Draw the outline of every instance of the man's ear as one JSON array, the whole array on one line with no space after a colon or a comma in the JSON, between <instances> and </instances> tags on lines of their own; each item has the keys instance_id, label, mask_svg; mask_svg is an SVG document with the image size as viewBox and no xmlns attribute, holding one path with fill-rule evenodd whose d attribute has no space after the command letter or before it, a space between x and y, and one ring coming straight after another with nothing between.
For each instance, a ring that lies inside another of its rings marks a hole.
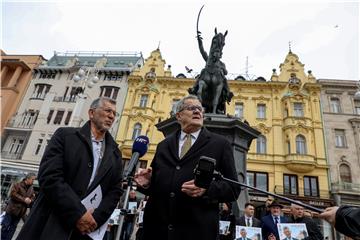
<instances>
[{"instance_id":1,"label":"man's ear","mask_svg":"<svg viewBox=\"0 0 360 240\"><path fill-rule=\"evenodd\" d=\"M89 109L88 112L89 119L92 119L93 118L94 110L95 109Z\"/></svg>"},{"instance_id":2,"label":"man's ear","mask_svg":"<svg viewBox=\"0 0 360 240\"><path fill-rule=\"evenodd\" d=\"M175 115L177 120L179 121L181 118L180 112L177 112Z\"/></svg>"}]
</instances>

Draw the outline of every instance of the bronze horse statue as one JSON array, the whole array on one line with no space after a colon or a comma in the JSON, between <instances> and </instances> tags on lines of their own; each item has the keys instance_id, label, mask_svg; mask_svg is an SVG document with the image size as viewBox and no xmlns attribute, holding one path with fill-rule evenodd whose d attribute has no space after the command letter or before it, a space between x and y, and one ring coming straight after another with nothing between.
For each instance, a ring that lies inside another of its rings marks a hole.
<instances>
[{"instance_id":1,"label":"bronze horse statue","mask_svg":"<svg viewBox=\"0 0 360 240\"><path fill-rule=\"evenodd\" d=\"M189 93L192 94L197 95L200 100L201 101L206 113L225 114L225 102L230 102L233 95L229 88L226 77L227 71L224 63L220 60L222 56L222 51L225 44L225 38L227 34L227 30L224 34L218 33L215 27L215 35L212 40L210 50L209 56L204 49L202 40L201 33L198 29L198 24L201 11L203 7L199 11L197 26L197 38L200 52L203 58L206 62L206 66L201 72L199 76L197 77L195 85L189 89Z\"/></svg>"}]
</instances>

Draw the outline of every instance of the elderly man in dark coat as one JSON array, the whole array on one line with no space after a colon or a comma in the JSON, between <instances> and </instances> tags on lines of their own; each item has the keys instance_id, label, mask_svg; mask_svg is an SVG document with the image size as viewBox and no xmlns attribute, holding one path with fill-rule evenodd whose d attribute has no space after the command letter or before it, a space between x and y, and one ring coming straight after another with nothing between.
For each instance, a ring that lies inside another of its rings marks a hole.
<instances>
[{"instance_id":1,"label":"elderly man in dark coat","mask_svg":"<svg viewBox=\"0 0 360 240\"><path fill-rule=\"evenodd\" d=\"M135 180L143 193L150 196L145 208L143 225L144 229L143 240L197 240L202 239L213 240L218 239L219 231L219 202L230 202L236 200L240 192L240 188L222 180L213 180L208 189L205 189L195 186L193 171L201 155L216 159L216 170L221 172L227 178L237 180L232 148L226 139L203 128L203 107L196 96L190 95L179 101L176 110L176 117L180 125L181 129L159 143L151 165L152 169L144 169L135 175Z\"/></svg>"},{"instance_id":2,"label":"elderly man in dark coat","mask_svg":"<svg viewBox=\"0 0 360 240\"><path fill-rule=\"evenodd\" d=\"M34 239L39 240L90 239L86 234L91 232L104 224L113 212L122 193L121 183L122 177L122 167L121 154L114 140L108 131L112 125L116 115L115 106L116 102L109 98L98 98L92 103L88 112L90 120L81 128L60 128L56 131L47 147L40 164L38 176L40 188L39 195L26 222L17 239L22 240ZM101 186L102 198L98 207L94 209L88 209L80 202L97 187Z\"/></svg>"}]
</instances>

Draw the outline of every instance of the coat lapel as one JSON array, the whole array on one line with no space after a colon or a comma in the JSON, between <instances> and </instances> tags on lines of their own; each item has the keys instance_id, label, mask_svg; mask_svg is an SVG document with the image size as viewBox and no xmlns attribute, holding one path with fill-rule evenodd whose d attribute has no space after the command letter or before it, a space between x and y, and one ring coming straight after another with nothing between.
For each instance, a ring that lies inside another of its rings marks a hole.
<instances>
[{"instance_id":1,"label":"coat lapel","mask_svg":"<svg viewBox=\"0 0 360 240\"><path fill-rule=\"evenodd\" d=\"M174 160L179 161L179 154L178 150L179 146L179 142L180 130L176 132L169 137L169 149L171 154L173 158L170 159L176 159Z\"/></svg>"}]
</instances>

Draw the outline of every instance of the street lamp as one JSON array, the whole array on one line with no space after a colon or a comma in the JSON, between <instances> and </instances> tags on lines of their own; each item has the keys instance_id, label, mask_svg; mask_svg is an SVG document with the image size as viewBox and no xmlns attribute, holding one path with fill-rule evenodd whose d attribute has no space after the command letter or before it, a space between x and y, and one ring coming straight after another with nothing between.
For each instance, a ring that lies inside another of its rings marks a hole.
<instances>
[{"instance_id":1,"label":"street lamp","mask_svg":"<svg viewBox=\"0 0 360 240\"><path fill-rule=\"evenodd\" d=\"M86 95L84 94L86 87L91 88L99 81L98 73L98 69L95 67L81 67L78 71L73 77L72 80L76 83L82 82L79 91L77 91L77 97L75 106L70 120L70 124L68 125L75 127L79 127L81 123L82 119L81 118L81 113L86 99Z\"/></svg>"}]
</instances>

